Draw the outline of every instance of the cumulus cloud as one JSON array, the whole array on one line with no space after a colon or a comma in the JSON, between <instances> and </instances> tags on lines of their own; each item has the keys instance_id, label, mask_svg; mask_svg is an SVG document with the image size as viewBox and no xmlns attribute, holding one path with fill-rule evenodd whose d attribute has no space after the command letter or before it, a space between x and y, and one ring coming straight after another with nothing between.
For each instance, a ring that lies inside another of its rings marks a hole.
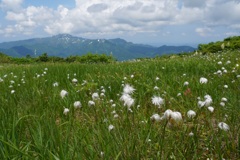
<instances>
[{"instance_id":1,"label":"cumulus cloud","mask_svg":"<svg viewBox=\"0 0 240 160\"><path fill-rule=\"evenodd\" d=\"M213 29L206 27L202 28L196 28L196 30L195 30L199 35L204 37L207 36L211 35L211 34L213 31Z\"/></svg>"},{"instance_id":2,"label":"cumulus cloud","mask_svg":"<svg viewBox=\"0 0 240 160\"><path fill-rule=\"evenodd\" d=\"M188 7L192 8L196 7L197 8L202 8L206 6L206 1L208 0L183 0L183 3L184 7Z\"/></svg>"},{"instance_id":3,"label":"cumulus cloud","mask_svg":"<svg viewBox=\"0 0 240 160\"><path fill-rule=\"evenodd\" d=\"M2 0L0 4L0 8L2 8L4 10L9 10L18 11L21 7L22 2L23 4L23 0Z\"/></svg>"},{"instance_id":4,"label":"cumulus cloud","mask_svg":"<svg viewBox=\"0 0 240 160\"><path fill-rule=\"evenodd\" d=\"M240 0L204 0L200 1L186 0L123 0L125 1L115 0L111 1L107 0L75 0L75 6L72 8L68 8L62 5L59 5L56 10L45 6L29 6L22 8L23 0L2 0L0 6L4 11L6 20L11 21L11 25L2 26L1 33L13 34L21 31L22 33L29 34L33 33L40 29L45 32L52 35L60 33L81 34L109 34L116 33L123 34L130 33L155 32L159 33L161 29L167 26L191 25L194 24L204 26L209 26L201 28L197 27L191 29L196 32L201 36L207 36L214 33L214 27L221 25L234 29L240 29ZM229 33L234 33L234 31L229 31ZM183 4L179 7L180 2ZM162 31L163 35L166 31Z\"/></svg>"}]
</instances>

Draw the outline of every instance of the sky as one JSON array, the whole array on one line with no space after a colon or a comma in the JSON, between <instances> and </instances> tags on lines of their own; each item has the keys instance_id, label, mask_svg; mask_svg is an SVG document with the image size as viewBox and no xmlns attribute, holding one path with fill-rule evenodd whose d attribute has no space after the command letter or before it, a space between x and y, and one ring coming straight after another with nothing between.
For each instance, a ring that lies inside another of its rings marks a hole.
<instances>
[{"instance_id":1,"label":"sky","mask_svg":"<svg viewBox=\"0 0 240 160\"><path fill-rule=\"evenodd\" d=\"M196 46L201 43L207 43L222 40L227 37L240 35L240 0L1 0L0 5L0 42L4 42L34 38L38 38L47 37L59 34L69 34L80 37L92 39L101 39L122 38L128 41L136 43L148 44L157 46L164 45L187 45Z\"/></svg>"}]
</instances>

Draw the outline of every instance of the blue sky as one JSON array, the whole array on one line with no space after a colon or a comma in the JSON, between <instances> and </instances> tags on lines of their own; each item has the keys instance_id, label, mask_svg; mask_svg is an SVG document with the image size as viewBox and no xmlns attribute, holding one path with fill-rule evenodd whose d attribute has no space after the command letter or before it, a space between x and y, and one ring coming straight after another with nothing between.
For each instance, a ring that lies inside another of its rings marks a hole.
<instances>
[{"instance_id":1,"label":"blue sky","mask_svg":"<svg viewBox=\"0 0 240 160\"><path fill-rule=\"evenodd\" d=\"M76 36L93 39L104 38L122 38L128 41L159 46L164 44L169 45L190 45L195 46L200 43L208 43L214 41L222 40L228 36L240 36L240 0L52 0L1 0L0 5L0 42L19 40L40 37L46 37L58 34L67 33Z\"/></svg>"}]
</instances>

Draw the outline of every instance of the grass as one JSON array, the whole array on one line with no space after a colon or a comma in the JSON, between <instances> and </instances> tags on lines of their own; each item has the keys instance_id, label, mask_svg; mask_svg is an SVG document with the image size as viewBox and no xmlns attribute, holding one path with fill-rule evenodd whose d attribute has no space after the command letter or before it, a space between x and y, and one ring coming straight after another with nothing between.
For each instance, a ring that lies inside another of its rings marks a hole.
<instances>
[{"instance_id":1,"label":"grass","mask_svg":"<svg viewBox=\"0 0 240 160\"><path fill-rule=\"evenodd\" d=\"M209 158L216 159L237 159L240 155L239 129L240 125L240 104L239 100L240 90L240 78L236 78L240 73L240 68L235 66L240 62L238 58L240 54L238 51L234 51L202 56L191 56L151 59L138 62L124 62L112 64L42 64L15 66L17 65L6 65L0 68L0 105L0 128L0 159L105 159L205 159ZM176 125L169 125L168 119L158 122L154 122L149 118L155 113L161 115L168 109L181 112L183 120ZM120 100L124 84L129 84L136 89L131 96L135 101L134 105L129 108L123 104ZM214 113L209 112L207 107L198 108L198 96L202 101L205 95L210 95L213 101ZM160 108L152 104L151 99L154 95L164 98L165 104ZM96 92L105 94L95 101L96 106L88 107L88 101L92 99L92 94ZM229 131L221 130L218 126L218 122L225 122L230 127ZM187 110L194 110L197 116L193 118L188 118ZM198 82L201 77L208 78L208 84L202 84ZM76 101L80 101L82 106L79 110L72 105ZM60 98L60 92L64 89L69 93L66 97ZM228 98L224 106L220 106L222 97ZM215 74L218 70L224 71L225 68L228 72L221 75ZM66 116L63 112L64 108L70 108ZM109 132L108 125L114 125L113 129ZM72 83L73 78L78 80L77 84ZM52 87L55 82L60 84L56 87ZM189 86L184 86L185 81L189 82ZM228 60L231 64L225 64ZM217 64L222 61L222 65ZM224 88L225 84L229 88ZM177 96L180 92L182 96ZM189 133L194 133L190 137ZM12 89L16 92L11 93ZM154 89L156 85L158 90Z\"/></svg>"}]
</instances>

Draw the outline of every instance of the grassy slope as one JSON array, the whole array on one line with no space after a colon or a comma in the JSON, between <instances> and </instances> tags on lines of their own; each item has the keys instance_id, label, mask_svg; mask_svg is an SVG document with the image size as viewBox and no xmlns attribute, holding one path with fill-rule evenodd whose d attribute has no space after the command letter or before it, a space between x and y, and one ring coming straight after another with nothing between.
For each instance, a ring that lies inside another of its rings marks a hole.
<instances>
[{"instance_id":1,"label":"grassy slope","mask_svg":"<svg viewBox=\"0 0 240 160\"><path fill-rule=\"evenodd\" d=\"M236 52L227 52L216 55L180 57L165 59L148 60L140 62L128 62L104 65L52 64L46 64L18 66L7 66L0 68L0 76L3 80L0 84L0 102L1 106L0 113L0 159L99 159L103 151L103 157L107 159L145 159L149 158L156 159L204 159L210 158L217 159L234 159L239 156L239 130L240 126L239 111L240 78L236 78L240 73L239 67L235 67L239 62L238 58L240 53ZM179 126L165 127L166 121L153 122L149 119L154 113L163 114L166 109L182 112L183 121ZM135 104L131 107L132 113L127 109L119 99L123 89L122 84L128 83L136 89L132 96L135 100ZM207 93L213 98L214 113L210 113L206 107L199 109L197 105L199 96L202 100ZM92 99L91 95L95 92L101 93L101 85L105 90L105 96L98 100L95 107L88 107L88 101ZM151 99L154 95L163 97L166 104L159 109L151 103ZM224 120L230 127L230 131L225 132L219 129L217 125ZM197 118L189 119L186 114L189 109L197 111ZM82 104L82 109L75 109L72 104L79 99ZM62 88L69 92L68 96L63 99L59 95ZM213 73L222 69L223 66L228 71L221 76ZM220 106L221 97L226 97L228 101L225 107ZM208 78L208 84L202 84L198 82L201 77ZM71 109L68 115L63 115L64 107ZM73 78L78 79L78 86L71 83ZM114 129L109 132L108 128L110 124L114 125ZM59 87L53 87L53 82L59 82ZM113 117L113 110L118 114L118 118ZM194 136L190 137L189 132L194 132ZM189 82L188 86L183 85L185 81ZM154 90L155 86L159 86L159 90ZM83 81L87 81L86 85L82 85ZM15 90L15 94L11 94L11 90ZM113 102L117 107L111 107ZM225 64L229 60L231 64ZM222 65L216 63L222 61ZM228 88L223 87L228 84ZM181 96L176 95L181 92ZM156 77L160 78L157 82ZM15 83L11 84L12 79ZM235 72L231 71L235 68ZM191 92L187 92L190 88Z\"/></svg>"}]
</instances>

